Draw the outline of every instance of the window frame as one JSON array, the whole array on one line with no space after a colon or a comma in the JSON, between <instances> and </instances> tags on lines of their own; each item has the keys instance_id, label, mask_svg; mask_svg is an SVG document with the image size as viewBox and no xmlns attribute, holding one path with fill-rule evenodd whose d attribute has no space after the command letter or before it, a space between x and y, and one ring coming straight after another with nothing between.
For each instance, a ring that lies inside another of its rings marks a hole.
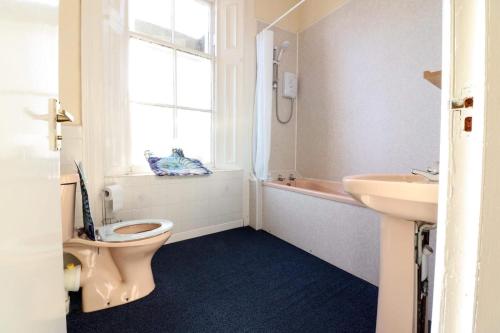
<instances>
[{"instance_id":1,"label":"window frame","mask_svg":"<svg viewBox=\"0 0 500 333\"><path fill-rule=\"evenodd\" d=\"M173 110L174 126L173 131L175 139L178 134L178 115L179 110L206 112L211 114L210 154L210 161L204 163L210 167L214 167L215 163L215 145L216 131L215 127L216 123L215 119L217 100L216 102L217 95L216 91L217 87L217 58L216 53L217 49L216 44L216 5L215 0L198 0L206 3L210 6L211 14L209 38L208 45L209 49L207 53L192 49L179 45L175 44L175 0L172 0L171 23L172 21L171 36L172 43L159 38L130 30L128 18L126 27L127 39L127 46L132 38L144 42L150 43L156 46L170 48L173 52L173 104L155 103L150 103L132 100L130 96L130 90L128 93L128 106L132 104L165 108L169 108ZM212 75L211 80L211 108L207 109L195 108L182 106L177 104L177 60L178 52L183 52L190 55L203 58L209 60L211 64ZM141 173L150 171L149 167L144 164L138 165L132 163L131 152L129 148L129 167L130 173ZM132 140L131 135L129 130L130 141ZM127 63L129 60L127 55Z\"/></svg>"}]
</instances>

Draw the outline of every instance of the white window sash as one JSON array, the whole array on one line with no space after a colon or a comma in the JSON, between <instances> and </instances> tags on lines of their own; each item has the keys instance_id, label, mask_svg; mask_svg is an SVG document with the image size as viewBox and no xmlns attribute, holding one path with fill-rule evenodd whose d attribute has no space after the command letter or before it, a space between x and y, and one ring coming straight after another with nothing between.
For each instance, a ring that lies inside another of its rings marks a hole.
<instances>
[{"instance_id":1,"label":"white window sash","mask_svg":"<svg viewBox=\"0 0 500 333\"><path fill-rule=\"evenodd\" d=\"M173 109L174 116L174 137L177 137L178 132L177 123L177 116L178 110L197 111L211 113L212 117L210 141L211 143L210 156L210 160L205 163L208 167L215 168L215 149L216 125L214 119L215 115L217 83L216 67L217 59L215 55L215 38L216 6L215 1L207 0L203 0L211 5L212 20L211 25L211 32L209 36L209 42L210 48L209 53L203 52L182 46L175 43L166 41L159 38L127 29L129 38L137 39L144 42L148 42L156 45L169 48L174 51L174 77L173 88L174 104L153 103L145 101L139 101L131 99L128 102L140 105L160 107ZM210 60L212 65L212 86L211 97L212 103L210 109L193 108L177 104L177 51L183 52L195 56ZM130 148L127 157L128 164L127 169L129 174L144 173L151 172L146 162L139 165L131 163ZM172 23L175 28L175 8L172 12ZM172 29L172 38L176 30ZM134 139L130 137L130 140Z\"/></svg>"}]
</instances>

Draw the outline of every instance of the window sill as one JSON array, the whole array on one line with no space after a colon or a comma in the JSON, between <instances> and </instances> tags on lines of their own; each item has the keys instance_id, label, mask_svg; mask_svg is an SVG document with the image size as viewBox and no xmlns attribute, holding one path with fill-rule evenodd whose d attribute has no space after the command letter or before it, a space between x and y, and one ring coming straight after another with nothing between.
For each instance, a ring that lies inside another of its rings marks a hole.
<instances>
[{"instance_id":1,"label":"window sill","mask_svg":"<svg viewBox=\"0 0 500 333\"><path fill-rule=\"evenodd\" d=\"M208 176L217 175L223 175L229 173L236 173L243 172L243 168L234 167L236 168L213 168L209 169L214 173L212 175L192 176L159 176L155 175L152 171L142 171L123 173L119 173L106 176L106 178L113 178L132 177L130 178L137 177L154 177L168 179L189 179L204 178Z\"/></svg>"}]
</instances>

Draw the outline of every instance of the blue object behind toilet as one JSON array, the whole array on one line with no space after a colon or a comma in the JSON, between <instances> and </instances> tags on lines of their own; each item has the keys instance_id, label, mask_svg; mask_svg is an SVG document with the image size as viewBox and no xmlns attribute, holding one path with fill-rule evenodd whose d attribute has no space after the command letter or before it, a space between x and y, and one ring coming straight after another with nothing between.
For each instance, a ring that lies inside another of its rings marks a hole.
<instances>
[{"instance_id":1,"label":"blue object behind toilet","mask_svg":"<svg viewBox=\"0 0 500 333\"><path fill-rule=\"evenodd\" d=\"M83 167L82 162L75 162L78 172L80 178L80 182L82 202L83 217L84 229L85 233L90 240L96 240L95 233L94 225L91 214L89 201L88 194L86 187L86 179L85 175L83 171Z\"/></svg>"},{"instance_id":2,"label":"blue object behind toilet","mask_svg":"<svg viewBox=\"0 0 500 333\"><path fill-rule=\"evenodd\" d=\"M158 176L200 176L212 174L212 171L205 167L201 161L185 157L182 149L173 149L171 155L167 157L155 157L151 151L145 151L145 157L149 164L152 171Z\"/></svg>"}]
</instances>

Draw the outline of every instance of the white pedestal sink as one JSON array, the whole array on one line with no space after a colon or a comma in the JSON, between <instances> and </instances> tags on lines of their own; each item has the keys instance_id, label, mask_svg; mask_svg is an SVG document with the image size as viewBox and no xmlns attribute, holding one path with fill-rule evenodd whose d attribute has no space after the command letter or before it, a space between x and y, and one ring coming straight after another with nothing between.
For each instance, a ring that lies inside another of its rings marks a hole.
<instances>
[{"instance_id":1,"label":"white pedestal sink","mask_svg":"<svg viewBox=\"0 0 500 333\"><path fill-rule=\"evenodd\" d=\"M417 317L416 298L417 272L418 266L416 262L416 234L419 227L423 224L435 224L437 219L438 183L428 181L425 177L414 175L402 175L373 174L369 175L348 176L343 179L344 189L360 202L381 214L381 233L380 268L379 289L377 319L377 333L406 333L417 332Z\"/></svg>"}]
</instances>

